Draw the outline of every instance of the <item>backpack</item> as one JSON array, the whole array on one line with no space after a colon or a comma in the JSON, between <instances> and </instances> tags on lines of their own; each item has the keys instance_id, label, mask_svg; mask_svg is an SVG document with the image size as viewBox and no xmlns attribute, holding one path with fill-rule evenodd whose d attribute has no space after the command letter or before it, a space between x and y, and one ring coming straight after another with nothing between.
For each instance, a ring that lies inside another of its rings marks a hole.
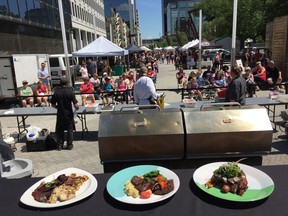
<instances>
[{"instance_id":1,"label":"backpack","mask_svg":"<svg viewBox=\"0 0 288 216\"><path fill-rule=\"evenodd\" d=\"M52 150L56 149L58 145L57 140L56 134L54 133L50 133L46 138L45 143L46 141L46 150Z\"/></svg>"}]
</instances>

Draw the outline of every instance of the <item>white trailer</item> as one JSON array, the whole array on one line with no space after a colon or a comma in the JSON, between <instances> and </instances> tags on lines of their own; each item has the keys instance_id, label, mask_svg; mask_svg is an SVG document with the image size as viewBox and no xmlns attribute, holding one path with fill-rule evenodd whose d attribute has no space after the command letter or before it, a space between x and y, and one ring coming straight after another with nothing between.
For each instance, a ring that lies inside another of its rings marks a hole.
<instances>
[{"instance_id":1,"label":"white trailer","mask_svg":"<svg viewBox=\"0 0 288 216\"><path fill-rule=\"evenodd\" d=\"M23 80L27 80L29 85L37 83L38 79L38 71L42 62L45 62L49 68L49 57L47 54L14 54L9 56L0 56L0 100L4 100L10 98L14 98L18 96L19 88L23 87L22 82Z\"/></svg>"}]
</instances>

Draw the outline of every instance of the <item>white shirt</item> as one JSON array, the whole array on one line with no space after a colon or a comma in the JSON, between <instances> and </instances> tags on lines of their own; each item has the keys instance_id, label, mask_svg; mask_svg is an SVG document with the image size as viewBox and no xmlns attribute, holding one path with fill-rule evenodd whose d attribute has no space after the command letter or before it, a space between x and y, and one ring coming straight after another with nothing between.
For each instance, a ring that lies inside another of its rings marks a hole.
<instances>
[{"instance_id":1,"label":"white shirt","mask_svg":"<svg viewBox=\"0 0 288 216\"><path fill-rule=\"evenodd\" d=\"M134 86L134 99L137 104L142 105L148 105L150 104L149 99L150 96L154 97L155 99L159 96L158 95L156 91L155 86L151 78L150 78L146 76L143 76L137 80Z\"/></svg>"},{"instance_id":2,"label":"white shirt","mask_svg":"<svg viewBox=\"0 0 288 216\"><path fill-rule=\"evenodd\" d=\"M88 72L86 67L81 67L80 69L81 77L84 78L89 77Z\"/></svg>"},{"instance_id":3,"label":"white shirt","mask_svg":"<svg viewBox=\"0 0 288 216\"><path fill-rule=\"evenodd\" d=\"M48 82L49 74L47 68L41 69L43 68L39 69L38 74L38 79L42 78L46 78L42 80L43 83L48 86Z\"/></svg>"},{"instance_id":4,"label":"white shirt","mask_svg":"<svg viewBox=\"0 0 288 216\"><path fill-rule=\"evenodd\" d=\"M96 79L93 77L91 77L89 81L90 82L95 86L99 85L100 84L100 80L98 78Z\"/></svg>"}]
</instances>

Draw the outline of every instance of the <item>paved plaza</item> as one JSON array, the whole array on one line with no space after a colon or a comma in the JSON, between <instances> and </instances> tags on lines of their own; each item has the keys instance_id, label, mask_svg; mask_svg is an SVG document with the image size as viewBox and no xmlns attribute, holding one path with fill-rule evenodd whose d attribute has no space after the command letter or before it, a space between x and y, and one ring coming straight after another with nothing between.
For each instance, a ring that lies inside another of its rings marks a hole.
<instances>
[{"instance_id":1,"label":"paved plaza","mask_svg":"<svg viewBox=\"0 0 288 216\"><path fill-rule=\"evenodd\" d=\"M87 124L89 131L84 133L84 137L82 140L81 127L80 123L76 123L76 132L74 138L74 147L72 151L66 150L58 151L54 150L50 151L30 152L26 152L26 138L22 138L19 142L16 143L17 150L14 157L30 159L33 161L34 171L32 177L40 177L45 176L65 168L74 167L82 169L94 174L99 173L103 173L104 170L99 158L98 141L98 134L99 114L87 115ZM263 156L262 165L280 165L288 164L288 159L287 155L288 149L288 143L283 128L277 127L277 130L273 134L272 152L267 155ZM159 64L160 72L158 75L157 89L176 89L177 87L175 75L176 71L173 65L169 65L165 64ZM46 128L50 131L54 132L56 120L56 116L38 116L34 117L28 117L25 123L42 128ZM3 135L9 133L12 137L17 137L17 124L16 117L10 117L8 118L1 118L2 131ZM176 91L165 91L166 95L165 102L181 102L181 94ZM268 97L269 91L261 91L257 92L257 97ZM279 115L281 110L286 108L283 106L278 106L276 115L280 121ZM188 75L191 70L185 70ZM79 96L79 104L81 100Z\"/></svg>"}]
</instances>

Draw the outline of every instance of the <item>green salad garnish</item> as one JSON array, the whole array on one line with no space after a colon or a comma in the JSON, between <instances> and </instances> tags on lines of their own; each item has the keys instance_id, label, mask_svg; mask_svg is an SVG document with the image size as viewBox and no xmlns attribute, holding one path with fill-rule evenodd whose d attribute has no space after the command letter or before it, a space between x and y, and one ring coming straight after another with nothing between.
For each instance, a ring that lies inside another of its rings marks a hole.
<instances>
[{"instance_id":1,"label":"green salad garnish","mask_svg":"<svg viewBox=\"0 0 288 216\"><path fill-rule=\"evenodd\" d=\"M167 178L165 177L161 174L160 175L160 171L158 170L154 170L152 171L147 173L143 175L143 178L149 182L150 182L156 179L157 176L161 176L165 179Z\"/></svg>"},{"instance_id":2,"label":"green salad garnish","mask_svg":"<svg viewBox=\"0 0 288 216\"><path fill-rule=\"evenodd\" d=\"M229 162L226 164L221 165L221 166L212 173L217 174L218 174L224 177L230 178L237 177L239 176L242 171L238 165L239 162L245 159L246 158L244 158L234 162Z\"/></svg>"}]
</instances>

